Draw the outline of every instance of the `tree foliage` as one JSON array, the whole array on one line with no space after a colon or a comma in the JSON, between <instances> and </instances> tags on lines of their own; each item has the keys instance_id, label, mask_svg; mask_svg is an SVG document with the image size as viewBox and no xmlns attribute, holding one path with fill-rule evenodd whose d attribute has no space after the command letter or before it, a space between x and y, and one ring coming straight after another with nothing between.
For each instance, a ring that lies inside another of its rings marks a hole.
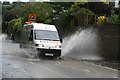
<instances>
[{"instance_id":1,"label":"tree foliage","mask_svg":"<svg viewBox=\"0 0 120 80\"><path fill-rule=\"evenodd\" d=\"M23 22L28 21L28 14L36 14L37 16L37 22L44 23L52 24L56 23L60 26L59 27L67 28L65 27L70 27L71 21L73 18L76 19L76 22L82 24L85 19L86 14L87 15L100 14L107 14L107 16L110 14L113 9L111 5L105 1L101 0L104 2L87 2L88 1L86 0L86 2L42 2L43 3L39 2L32 2L24 3L24 5L20 6L22 5L15 5L7 6L3 6L3 21L4 19L3 23L5 21L9 21L13 19L15 20L15 21L21 17L24 17ZM12 27L11 27L11 29L16 31L20 31L20 27L18 30L16 28ZM119 9L118 10L117 8L116 13L119 14ZM4 27L6 28L6 24ZM107 21L110 21L110 17L109 20ZM76 24L75 22L74 24Z\"/></svg>"},{"instance_id":2,"label":"tree foliage","mask_svg":"<svg viewBox=\"0 0 120 80\"><path fill-rule=\"evenodd\" d=\"M8 21L12 20L13 19L17 18L16 13L13 11L8 11L4 13L3 16L5 22Z\"/></svg>"},{"instance_id":3,"label":"tree foliage","mask_svg":"<svg viewBox=\"0 0 120 80\"><path fill-rule=\"evenodd\" d=\"M106 23L111 23L116 24L120 23L119 21L120 19L119 20L119 15L113 13L106 18Z\"/></svg>"},{"instance_id":4,"label":"tree foliage","mask_svg":"<svg viewBox=\"0 0 120 80\"><path fill-rule=\"evenodd\" d=\"M106 16L101 16L97 18L97 25L103 25L105 22Z\"/></svg>"},{"instance_id":5,"label":"tree foliage","mask_svg":"<svg viewBox=\"0 0 120 80\"><path fill-rule=\"evenodd\" d=\"M84 5L89 2L74 2L74 4L70 7L74 8L72 7L79 7L79 5Z\"/></svg>"},{"instance_id":6,"label":"tree foliage","mask_svg":"<svg viewBox=\"0 0 120 80\"><path fill-rule=\"evenodd\" d=\"M79 8L81 7L76 8L72 7L59 13L58 23L63 27L70 27L71 26L70 23L71 25L71 21L74 17L75 18L81 23L78 24L82 24L80 25L84 24L85 18L88 14L89 15L95 14L93 12L85 8Z\"/></svg>"},{"instance_id":7,"label":"tree foliage","mask_svg":"<svg viewBox=\"0 0 120 80\"><path fill-rule=\"evenodd\" d=\"M19 19L14 19L9 22L8 29L11 31L16 32L20 32L22 29L22 22L23 18L17 18Z\"/></svg>"},{"instance_id":8,"label":"tree foliage","mask_svg":"<svg viewBox=\"0 0 120 80\"><path fill-rule=\"evenodd\" d=\"M33 14L33 13L37 15L37 22L47 23L45 22L50 23L52 22L52 17L51 17L53 14L53 8L49 5L51 4L46 3L42 3L38 2L37 3L35 2L33 3L25 3L27 4L23 7L16 7L11 11L15 11L18 17L24 17L24 21L27 21L28 19L28 14Z\"/></svg>"},{"instance_id":9,"label":"tree foliage","mask_svg":"<svg viewBox=\"0 0 120 80\"><path fill-rule=\"evenodd\" d=\"M111 13L111 9L112 11L113 9L111 5L104 4L103 2L91 2L89 3L88 4L88 9L89 9L95 13L96 14L105 14L109 15Z\"/></svg>"}]
</instances>

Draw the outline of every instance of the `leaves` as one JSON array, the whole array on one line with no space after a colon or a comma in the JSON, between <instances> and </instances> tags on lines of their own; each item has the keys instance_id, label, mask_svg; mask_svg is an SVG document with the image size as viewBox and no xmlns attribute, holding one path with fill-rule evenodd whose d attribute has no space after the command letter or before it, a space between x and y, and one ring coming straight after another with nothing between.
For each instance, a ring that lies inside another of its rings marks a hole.
<instances>
[{"instance_id":1,"label":"leaves","mask_svg":"<svg viewBox=\"0 0 120 80\"><path fill-rule=\"evenodd\" d=\"M119 15L112 13L111 16L110 14L106 20L106 23L112 23L117 24L115 23L120 23L119 20Z\"/></svg>"},{"instance_id":2,"label":"leaves","mask_svg":"<svg viewBox=\"0 0 120 80\"><path fill-rule=\"evenodd\" d=\"M97 18L97 25L103 25L105 21L106 17L107 16L101 16Z\"/></svg>"},{"instance_id":3,"label":"leaves","mask_svg":"<svg viewBox=\"0 0 120 80\"><path fill-rule=\"evenodd\" d=\"M27 4L23 7L16 7L12 10L15 11L19 18L20 17L24 17L24 21L27 21L28 19L28 14L33 14L33 13L37 15L37 22L40 22L45 23L47 19L51 19L52 21L51 15L53 15L53 9L51 5L47 3L43 3L37 2L38 3L34 2L30 2L32 3L25 3Z\"/></svg>"},{"instance_id":4,"label":"leaves","mask_svg":"<svg viewBox=\"0 0 120 80\"><path fill-rule=\"evenodd\" d=\"M18 18L20 19L14 19L9 22L8 29L15 32L20 32L22 29L22 22L23 18Z\"/></svg>"},{"instance_id":5,"label":"leaves","mask_svg":"<svg viewBox=\"0 0 120 80\"><path fill-rule=\"evenodd\" d=\"M83 5L87 3L88 2L74 2L74 4L70 7L74 8L75 7L79 7L79 5Z\"/></svg>"}]
</instances>

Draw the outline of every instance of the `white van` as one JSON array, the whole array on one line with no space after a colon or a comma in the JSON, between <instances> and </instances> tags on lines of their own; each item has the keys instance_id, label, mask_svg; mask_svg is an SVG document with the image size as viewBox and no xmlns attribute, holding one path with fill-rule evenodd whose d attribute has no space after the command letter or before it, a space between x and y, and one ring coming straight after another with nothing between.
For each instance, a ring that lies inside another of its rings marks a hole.
<instances>
[{"instance_id":1,"label":"white van","mask_svg":"<svg viewBox=\"0 0 120 80\"><path fill-rule=\"evenodd\" d=\"M46 24L36 23L28 23L30 24L25 24L22 29L21 34L20 47L23 48L35 48L33 49L37 50L38 54L40 57L43 56L54 56L58 57L61 56L61 47L62 39L59 38L58 32L55 26L53 25Z\"/></svg>"}]
</instances>

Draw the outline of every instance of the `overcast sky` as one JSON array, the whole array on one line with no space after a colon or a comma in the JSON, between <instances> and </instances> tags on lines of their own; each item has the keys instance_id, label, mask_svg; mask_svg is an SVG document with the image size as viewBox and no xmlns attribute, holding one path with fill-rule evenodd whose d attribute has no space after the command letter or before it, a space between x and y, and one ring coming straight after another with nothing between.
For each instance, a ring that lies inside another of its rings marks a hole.
<instances>
[{"instance_id":1,"label":"overcast sky","mask_svg":"<svg viewBox=\"0 0 120 80\"><path fill-rule=\"evenodd\" d=\"M31 0L0 0L1 2L5 1L9 1L11 3L14 1L20 1L25 2L29 2ZM36 2L43 1L51 1L49 0L35 0Z\"/></svg>"},{"instance_id":2,"label":"overcast sky","mask_svg":"<svg viewBox=\"0 0 120 80\"><path fill-rule=\"evenodd\" d=\"M0 0L1 2L6 1L8 1L12 3L14 1L18 1L18 0L4 0ZM30 0L20 0L19 1L28 2Z\"/></svg>"}]
</instances>

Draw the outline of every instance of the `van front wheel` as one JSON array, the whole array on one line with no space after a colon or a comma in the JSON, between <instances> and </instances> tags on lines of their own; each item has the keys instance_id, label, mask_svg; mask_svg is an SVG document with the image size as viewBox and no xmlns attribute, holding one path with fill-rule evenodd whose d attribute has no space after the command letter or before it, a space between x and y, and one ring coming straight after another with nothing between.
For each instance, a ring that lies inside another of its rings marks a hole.
<instances>
[{"instance_id":1,"label":"van front wheel","mask_svg":"<svg viewBox=\"0 0 120 80\"><path fill-rule=\"evenodd\" d=\"M44 54L41 50L37 49L37 54L39 58L43 58L44 56Z\"/></svg>"},{"instance_id":2,"label":"van front wheel","mask_svg":"<svg viewBox=\"0 0 120 80\"><path fill-rule=\"evenodd\" d=\"M23 46L20 42L19 47L22 48L23 48Z\"/></svg>"}]
</instances>

